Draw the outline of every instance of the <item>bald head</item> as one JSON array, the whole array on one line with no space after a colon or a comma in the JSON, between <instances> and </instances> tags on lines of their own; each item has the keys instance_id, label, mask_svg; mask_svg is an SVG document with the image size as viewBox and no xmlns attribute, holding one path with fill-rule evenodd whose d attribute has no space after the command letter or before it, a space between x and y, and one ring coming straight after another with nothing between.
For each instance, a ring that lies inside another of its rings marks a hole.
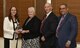
<instances>
[{"instance_id":1,"label":"bald head","mask_svg":"<svg viewBox=\"0 0 80 48\"><path fill-rule=\"evenodd\" d=\"M52 11L52 5L50 3L46 3L44 6L44 8L47 14L48 13L51 11Z\"/></svg>"}]
</instances>

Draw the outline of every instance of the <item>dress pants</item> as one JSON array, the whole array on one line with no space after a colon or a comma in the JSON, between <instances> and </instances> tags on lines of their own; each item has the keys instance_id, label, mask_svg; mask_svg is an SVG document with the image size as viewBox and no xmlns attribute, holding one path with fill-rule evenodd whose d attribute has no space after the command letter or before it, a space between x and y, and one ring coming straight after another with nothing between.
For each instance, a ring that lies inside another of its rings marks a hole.
<instances>
[{"instance_id":1,"label":"dress pants","mask_svg":"<svg viewBox=\"0 0 80 48\"><path fill-rule=\"evenodd\" d=\"M9 40L10 39L4 38L4 48L9 48L9 44L10 46L9 42L10 43Z\"/></svg>"},{"instance_id":2,"label":"dress pants","mask_svg":"<svg viewBox=\"0 0 80 48\"><path fill-rule=\"evenodd\" d=\"M4 39L4 48L18 48L16 46L17 40L15 39L11 39L13 40L5 38Z\"/></svg>"}]
</instances>

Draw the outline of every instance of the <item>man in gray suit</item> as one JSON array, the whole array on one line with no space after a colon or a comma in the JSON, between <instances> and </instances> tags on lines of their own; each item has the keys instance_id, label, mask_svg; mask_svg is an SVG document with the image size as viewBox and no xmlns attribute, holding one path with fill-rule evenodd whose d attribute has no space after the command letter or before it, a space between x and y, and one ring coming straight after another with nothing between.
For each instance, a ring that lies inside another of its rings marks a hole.
<instances>
[{"instance_id":1,"label":"man in gray suit","mask_svg":"<svg viewBox=\"0 0 80 48\"><path fill-rule=\"evenodd\" d=\"M56 36L58 39L58 46L56 47L61 48L76 48L76 39L78 26L77 20L76 16L75 16L71 14L70 14L68 10L69 10L67 5L65 4L61 4L60 7L60 12L61 16L59 18L59 22L58 26L56 30Z\"/></svg>"}]
</instances>

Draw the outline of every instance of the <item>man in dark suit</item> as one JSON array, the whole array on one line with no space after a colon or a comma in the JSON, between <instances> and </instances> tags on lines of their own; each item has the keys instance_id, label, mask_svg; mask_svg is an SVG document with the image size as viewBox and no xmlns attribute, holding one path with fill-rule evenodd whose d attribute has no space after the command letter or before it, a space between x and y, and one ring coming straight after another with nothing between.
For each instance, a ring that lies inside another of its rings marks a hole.
<instances>
[{"instance_id":1,"label":"man in dark suit","mask_svg":"<svg viewBox=\"0 0 80 48\"><path fill-rule=\"evenodd\" d=\"M46 17L42 20L41 29L42 37L41 38L42 44L41 48L56 48L56 30L58 22L58 19L56 15L52 12L52 8L51 4L47 3L46 3L44 7L44 8L46 12Z\"/></svg>"},{"instance_id":2,"label":"man in dark suit","mask_svg":"<svg viewBox=\"0 0 80 48\"><path fill-rule=\"evenodd\" d=\"M59 18L60 20L56 31L56 35L58 39L58 48L76 48L76 38L78 26L77 20L76 16L73 15L68 12L68 8L66 4L61 4L60 7L60 12L61 16Z\"/></svg>"}]
</instances>

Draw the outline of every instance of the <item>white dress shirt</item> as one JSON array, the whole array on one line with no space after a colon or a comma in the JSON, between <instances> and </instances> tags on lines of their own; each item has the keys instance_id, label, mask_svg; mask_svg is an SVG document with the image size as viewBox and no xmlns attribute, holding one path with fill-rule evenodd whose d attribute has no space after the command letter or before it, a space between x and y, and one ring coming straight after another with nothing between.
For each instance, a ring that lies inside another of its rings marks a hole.
<instances>
[{"instance_id":1,"label":"white dress shirt","mask_svg":"<svg viewBox=\"0 0 80 48\"><path fill-rule=\"evenodd\" d=\"M49 16L52 11L50 11L50 12L45 15L47 15L46 18Z\"/></svg>"}]
</instances>

